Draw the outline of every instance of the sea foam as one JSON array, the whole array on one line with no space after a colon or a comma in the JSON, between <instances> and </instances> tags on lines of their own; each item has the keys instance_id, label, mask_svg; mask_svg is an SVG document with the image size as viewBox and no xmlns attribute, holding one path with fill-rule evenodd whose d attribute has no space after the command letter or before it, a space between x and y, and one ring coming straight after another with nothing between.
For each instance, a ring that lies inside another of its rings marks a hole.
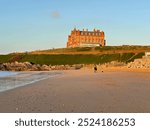
<instances>
[{"instance_id":1,"label":"sea foam","mask_svg":"<svg viewBox=\"0 0 150 130\"><path fill-rule=\"evenodd\" d=\"M29 84L42 80L52 77L57 76L62 74L62 72L0 72L0 92L1 92L12 89L19 87L24 86L28 84Z\"/></svg>"}]
</instances>

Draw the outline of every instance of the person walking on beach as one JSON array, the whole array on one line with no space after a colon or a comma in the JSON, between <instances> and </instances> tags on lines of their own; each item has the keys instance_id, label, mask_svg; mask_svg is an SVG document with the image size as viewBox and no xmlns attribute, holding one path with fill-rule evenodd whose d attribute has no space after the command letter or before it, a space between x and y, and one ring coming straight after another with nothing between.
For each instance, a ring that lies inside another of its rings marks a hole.
<instances>
[{"instance_id":1,"label":"person walking on beach","mask_svg":"<svg viewBox=\"0 0 150 130\"><path fill-rule=\"evenodd\" d=\"M95 74L97 71L97 67L98 66L94 65L94 70Z\"/></svg>"}]
</instances>

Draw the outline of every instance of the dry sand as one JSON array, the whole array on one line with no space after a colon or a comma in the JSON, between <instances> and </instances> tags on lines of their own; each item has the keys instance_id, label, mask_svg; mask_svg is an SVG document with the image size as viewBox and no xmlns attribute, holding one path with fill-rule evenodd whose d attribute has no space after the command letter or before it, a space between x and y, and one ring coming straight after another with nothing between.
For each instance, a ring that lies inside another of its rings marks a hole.
<instances>
[{"instance_id":1,"label":"dry sand","mask_svg":"<svg viewBox=\"0 0 150 130\"><path fill-rule=\"evenodd\" d=\"M26 86L0 93L0 112L30 112L34 113L43 112L93 112L117 112L115 113L122 112L150 112L150 73L142 72L136 72L114 71L113 69L108 71L93 73L93 69L83 69L81 70L77 70L65 71L64 75L56 77L52 77L48 79L37 82Z\"/></svg>"}]
</instances>

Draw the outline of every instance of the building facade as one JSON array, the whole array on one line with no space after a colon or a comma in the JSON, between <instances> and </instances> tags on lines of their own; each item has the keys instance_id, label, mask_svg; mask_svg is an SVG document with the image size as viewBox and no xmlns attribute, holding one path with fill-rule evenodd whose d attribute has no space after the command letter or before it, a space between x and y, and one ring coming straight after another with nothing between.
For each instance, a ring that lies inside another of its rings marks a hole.
<instances>
[{"instance_id":1,"label":"building facade","mask_svg":"<svg viewBox=\"0 0 150 130\"><path fill-rule=\"evenodd\" d=\"M75 27L75 29L71 31L71 33L68 37L67 48L74 47L92 47L101 46L105 46L106 44L105 35L103 31L98 30L94 29L93 31L88 31L87 29L82 31L78 30Z\"/></svg>"}]
</instances>

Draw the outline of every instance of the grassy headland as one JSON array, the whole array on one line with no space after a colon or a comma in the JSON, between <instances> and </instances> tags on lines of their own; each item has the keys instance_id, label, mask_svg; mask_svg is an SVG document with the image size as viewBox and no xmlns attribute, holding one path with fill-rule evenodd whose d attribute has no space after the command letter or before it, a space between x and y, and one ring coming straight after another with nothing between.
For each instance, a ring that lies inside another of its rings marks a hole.
<instances>
[{"instance_id":1,"label":"grassy headland","mask_svg":"<svg viewBox=\"0 0 150 130\"><path fill-rule=\"evenodd\" d=\"M148 51L150 51L150 46L131 46L126 45L122 46L112 46L96 47L93 48L89 47L84 47L68 48L61 48L55 49L41 50L29 52L32 54L107 54L122 53L133 53L131 52L138 53Z\"/></svg>"},{"instance_id":2,"label":"grassy headland","mask_svg":"<svg viewBox=\"0 0 150 130\"><path fill-rule=\"evenodd\" d=\"M66 65L66 64L70 65L75 64L100 64L109 62L114 61L124 62L126 63L132 61L137 58L141 58L144 54L144 52L149 51L150 51L150 46L108 46L104 47L98 47L92 48L88 47L80 48L79 47L75 48L71 48L55 49L46 50L29 52L30 53L17 53L5 55L0 55L0 63L11 62L17 61L20 62L26 62L26 61L34 63L44 65L42 64L51 65Z\"/></svg>"}]
</instances>

